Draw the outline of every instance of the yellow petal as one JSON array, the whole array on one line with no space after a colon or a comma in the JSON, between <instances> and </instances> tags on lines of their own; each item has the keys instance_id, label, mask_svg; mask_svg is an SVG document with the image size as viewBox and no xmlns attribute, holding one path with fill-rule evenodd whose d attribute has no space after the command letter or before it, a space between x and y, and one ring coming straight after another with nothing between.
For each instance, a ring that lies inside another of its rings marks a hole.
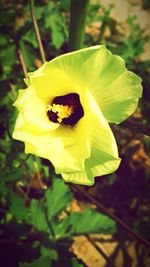
<instances>
[{"instance_id":1,"label":"yellow petal","mask_svg":"<svg viewBox=\"0 0 150 267\"><path fill-rule=\"evenodd\" d=\"M16 106L20 112L20 113L22 117L23 115L26 126L30 128L35 134L35 129L37 133L37 134L48 131L52 131L58 128L60 124L51 122L50 121L47 116L47 109L46 111L47 106L46 103L39 98L37 96L31 86L26 89L22 90L19 90L19 95L15 103L14 102L14 106Z\"/></svg>"}]
</instances>

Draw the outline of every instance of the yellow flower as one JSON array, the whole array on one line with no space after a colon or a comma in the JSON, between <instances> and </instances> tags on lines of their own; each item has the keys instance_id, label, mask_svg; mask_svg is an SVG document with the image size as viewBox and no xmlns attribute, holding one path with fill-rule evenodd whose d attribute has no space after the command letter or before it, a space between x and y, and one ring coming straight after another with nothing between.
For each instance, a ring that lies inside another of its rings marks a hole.
<instances>
[{"instance_id":1,"label":"yellow flower","mask_svg":"<svg viewBox=\"0 0 150 267\"><path fill-rule=\"evenodd\" d=\"M108 122L118 123L124 120L133 113L137 106L138 100L142 93L141 80L138 76L126 69L124 61L120 57L112 55L104 46L96 46L84 49L60 56L49 62L47 62L40 68L34 72L29 74L29 79L24 79L27 85L27 89L19 91L19 96L14 104L19 111L18 117L12 137L25 143L25 153L30 153L47 159L51 161L55 168L56 173L60 173L65 181L81 184L90 185L94 184L94 177L103 175L114 172L118 167L120 163L116 141L110 128Z\"/></svg>"}]
</instances>

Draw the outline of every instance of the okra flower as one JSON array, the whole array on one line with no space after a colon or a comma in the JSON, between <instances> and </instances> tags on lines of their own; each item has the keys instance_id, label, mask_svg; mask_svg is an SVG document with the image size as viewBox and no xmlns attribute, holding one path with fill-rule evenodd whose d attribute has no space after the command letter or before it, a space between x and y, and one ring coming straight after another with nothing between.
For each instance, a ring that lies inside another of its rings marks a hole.
<instances>
[{"instance_id":1,"label":"okra flower","mask_svg":"<svg viewBox=\"0 0 150 267\"><path fill-rule=\"evenodd\" d=\"M19 112L12 138L25 142L25 153L31 153L51 161L57 174L61 174L65 181L81 184L90 185L94 184L94 177L112 173L117 169L120 163L116 142L113 134L109 126L108 122L119 123L124 120L133 113L137 106L138 100L142 93L141 80L138 76L126 69L123 59L118 56L112 55L104 45L87 48L62 55L49 62L44 63L42 67L32 73L29 73L29 79L24 79L27 85L27 89L19 91L19 96L14 104Z\"/></svg>"}]
</instances>

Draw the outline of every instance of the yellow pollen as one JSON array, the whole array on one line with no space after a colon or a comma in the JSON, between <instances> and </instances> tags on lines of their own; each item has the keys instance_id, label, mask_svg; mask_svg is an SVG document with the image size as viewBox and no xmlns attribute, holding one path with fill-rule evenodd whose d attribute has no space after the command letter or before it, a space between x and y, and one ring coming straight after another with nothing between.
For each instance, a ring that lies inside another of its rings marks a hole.
<instances>
[{"instance_id":1,"label":"yellow pollen","mask_svg":"<svg viewBox=\"0 0 150 267\"><path fill-rule=\"evenodd\" d=\"M72 113L73 115L74 110L72 106L59 104L51 104L53 105L48 105L47 110L47 111L51 111L55 113L57 113L58 117L58 119L57 119L60 124L64 118L68 118Z\"/></svg>"}]
</instances>

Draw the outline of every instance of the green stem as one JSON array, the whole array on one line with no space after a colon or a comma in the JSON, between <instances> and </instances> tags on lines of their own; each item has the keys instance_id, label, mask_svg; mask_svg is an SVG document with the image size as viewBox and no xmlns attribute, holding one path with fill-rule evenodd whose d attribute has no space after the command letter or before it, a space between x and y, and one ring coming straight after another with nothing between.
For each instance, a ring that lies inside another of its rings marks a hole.
<instances>
[{"instance_id":1,"label":"green stem","mask_svg":"<svg viewBox=\"0 0 150 267\"><path fill-rule=\"evenodd\" d=\"M69 51L72 51L77 50L81 48L83 42L85 25L86 18L89 1L90 0L71 0L70 13L70 20L69 39Z\"/></svg>"},{"instance_id":2,"label":"green stem","mask_svg":"<svg viewBox=\"0 0 150 267\"><path fill-rule=\"evenodd\" d=\"M38 44L41 56L43 63L46 61L45 56L45 55L44 51L41 37L39 29L36 18L34 10L34 0L30 0L30 4L31 12L32 19L35 31L35 32L37 39Z\"/></svg>"},{"instance_id":3,"label":"green stem","mask_svg":"<svg viewBox=\"0 0 150 267\"><path fill-rule=\"evenodd\" d=\"M53 239L54 242L56 238L54 228L53 230L53 226L49 218L48 217L48 211L49 210L45 209L45 216L49 229Z\"/></svg>"}]
</instances>

